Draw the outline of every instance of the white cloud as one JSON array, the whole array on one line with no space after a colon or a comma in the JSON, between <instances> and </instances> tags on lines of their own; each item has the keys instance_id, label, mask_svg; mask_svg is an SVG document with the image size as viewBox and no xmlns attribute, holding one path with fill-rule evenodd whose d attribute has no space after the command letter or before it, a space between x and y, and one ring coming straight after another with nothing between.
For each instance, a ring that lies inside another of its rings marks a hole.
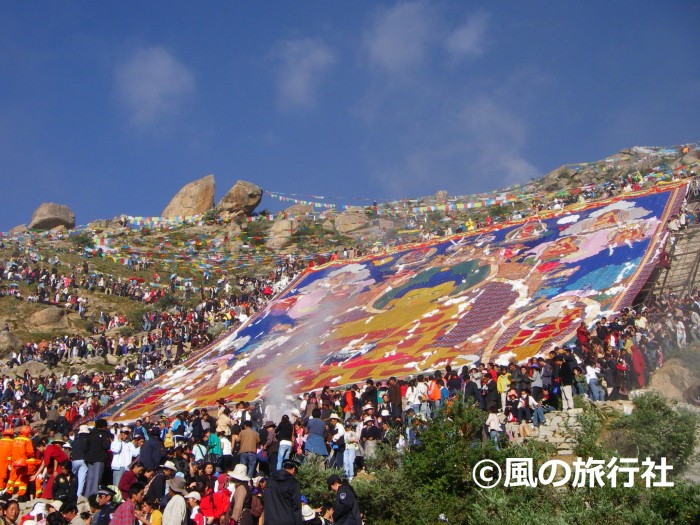
<instances>
[{"instance_id":1,"label":"white cloud","mask_svg":"<svg viewBox=\"0 0 700 525\"><path fill-rule=\"evenodd\" d=\"M119 99L129 113L129 121L137 127L144 128L154 125L163 118L177 113L183 103L193 92L195 87L194 76L186 66L175 58L169 51L159 46L135 50L128 59L117 66L115 74Z\"/></svg>"},{"instance_id":2,"label":"white cloud","mask_svg":"<svg viewBox=\"0 0 700 525\"><path fill-rule=\"evenodd\" d=\"M407 2L398 4L391 8L379 10L371 25L370 29L365 36L364 43L371 64L389 73L403 73L414 69L419 66L425 61L434 33L434 15L429 5L423 2Z\"/></svg>"},{"instance_id":3,"label":"white cloud","mask_svg":"<svg viewBox=\"0 0 700 525\"><path fill-rule=\"evenodd\" d=\"M420 127L411 131L404 129L402 146L392 155L380 151L372 162L377 166L376 174L384 187L392 195L426 195L445 188L452 194L462 195L504 187L511 184L527 182L532 178L540 175L539 170L528 161L524 152L527 145L527 128L521 118L491 97L468 102L464 99L446 102L444 106L434 111L431 117L422 119Z\"/></svg>"},{"instance_id":4,"label":"white cloud","mask_svg":"<svg viewBox=\"0 0 700 525\"><path fill-rule=\"evenodd\" d=\"M474 165L483 173L491 177L496 177L500 185L508 185L525 182L532 178L540 175L539 171L525 159L522 152L527 142L527 128L523 121L512 112L502 105L498 104L494 99L482 98L467 106L460 116L470 133L475 149Z\"/></svg>"},{"instance_id":5,"label":"white cloud","mask_svg":"<svg viewBox=\"0 0 700 525\"><path fill-rule=\"evenodd\" d=\"M525 128L523 123L503 107L490 98L481 98L465 107L461 114L461 118L466 126L480 143L489 144L497 143L503 145L507 144L511 147L520 147L525 139Z\"/></svg>"},{"instance_id":6,"label":"white cloud","mask_svg":"<svg viewBox=\"0 0 700 525\"><path fill-rule=\"evenodd\" d=\"M294 107L309 107L315 103L316 90L322 74L335 63L336 58L332 50L325 43L312 39L301 39L288 41L281 43L273 54L273 58L279 62L279 68L277 72L277 80L280 105L287 108Z\"/></svg>"},{"instance_id":7,"label":"white cloud","mask_svg":"<svg viewBox=\"0 0 700 525\"><path fill-rule=\"evenodd\" d=\"M448 35L445 44L448 51L453 58L467 57L467 58L479 56L484 53L484 43L486 31L488 27L488 15L481 13L472 16L461 26Z\"/></svg>"}]
</instances>

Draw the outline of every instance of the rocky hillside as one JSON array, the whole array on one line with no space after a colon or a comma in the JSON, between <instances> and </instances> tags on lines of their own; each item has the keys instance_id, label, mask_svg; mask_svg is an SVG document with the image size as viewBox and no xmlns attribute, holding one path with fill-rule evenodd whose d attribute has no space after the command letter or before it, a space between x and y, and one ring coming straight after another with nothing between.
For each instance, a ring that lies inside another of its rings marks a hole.
<instances>
[{"instance_id":1,"label":"rocky hillside","mask_svg":"<svg viewBox=\"0 0 700 525\"><path fill-rule=\"evenodd\" d=\"M562 166L527 184L478 195L450 196L440 189L432 196L341 210L331 209L318 213L308 204L296 204L275 215L258 209L264 191L251 182L237 181L215 206L214 201L215 177L210 175L190 183L177 191L160 218L122 216L93 222L84 229L75 231L75 215L66 205L44 203L34 212L28 228L22 225L1 240L0 261L27 260L38 266L56 267L59 274L80 274L86 264L89 272L124 280L134 279L148 287L158 274L162 287L172 275L196 285L214 285L221 277L242 274L265 275L286 256L324 261L334 252L348 251L350 255L385 249L392 246L421 240L428 233L440 235L488 221L498 222L526 215L534 210L581 199L589 199L691 174L700 160L700 145L696 143L670 148L633 147L599 161ZM0 296L0 326L8 325L13 337L25 342L67 333L89 334L99 312L120 313L137 320L144 306L130 299L86 290L80 292L89 302L88 314L85 319L56 307L50 309L26 300L35 291L23 283L2 281L0 290L20 293L24 300ZM9 342L0 338L0 355L17 344L15 339Z\"/></svg>"}]
</instances>

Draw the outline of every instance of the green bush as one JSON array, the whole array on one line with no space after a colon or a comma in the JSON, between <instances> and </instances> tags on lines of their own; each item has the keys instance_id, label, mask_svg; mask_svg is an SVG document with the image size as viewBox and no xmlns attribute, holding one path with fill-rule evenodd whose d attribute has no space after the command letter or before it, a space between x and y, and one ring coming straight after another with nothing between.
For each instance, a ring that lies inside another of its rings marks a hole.
<instances>
[{"instance_id":1,"label":"green bush","mask_svg":"<svg viewBox=\"0 0 700 525\"><path fill-rule=\"evenodd\" d=\"M218 322L210 325L207 331L209 335L210 335L214 338L217 338L226 328L225 324L220 322Z\"/></svg>"},{"instance_id":2,"label":"green bush","mask_svg":"<svg viewBox=\"0 0 700 525\"><path fill-rule=\"evenodd\" d=\"M302 493L314 508L324 505L332 505L335 500L335 494L328 489L327 482L328 477L334 473L342 477L344 472L333 469L325 469L324 460L323 456L309 455L298 470L297 477L301 484L302 488Z\"/></svg>"},{"instance_id":3,"label":"green bush","mask_svg":"<svg viewBox=\"0 0 700 525\"><path fill-rule=\"evenodd\" d=\"M574 448L574 452L578 457L587 458L603 459L604 455L603 449L598 442L602 426L602 417L598 411L590 404L586 404L583 408L583 413L578 416L577 420L581 427L573 433L576 440L576 444Z\"/></svg>"},{"instance_id":4,"label":"green bush","mask_svg":"<svg viewBox=\"0 0 700 525\"><path fill-rule=\"evenodd\" d=\"M134 329L130 326L123 326L118 331L121 336L126 337L131 337L134 333Z\"/></svg>"},{"instance_id":5,"label":"green bush","mask_svg":"<svg viewBox=\"0 0 700 525\"><path fill-rule=\"evenodd\" d=\"M78 248L82 249L87 248L94 248L94 243L93 236L87 232L82 232L77 235L70 237L71 242Z\"/></svg>"},{"instance_id":6,"label":"green bush","mask_svg":"<svg viewBox=\"0 0 700 525\"><path fill-rule=\"evenodd\" d=\"M481 489L471 479L472 466L484 458L494 459L503 469L508 457L532 458L535 469L553 453L544 444L532 441L496 450L488 440L482 440L481 428L486 415L474 405L457 402L444 409L420 435L423 446L401 453L389 446L380 445L374 458L366 461L366 472L358 473L352 484L367 522L373 525L439 525L439 515L444 514L450 524L505 525L539 524L552 525L597 525L601 523L621 523L653 525L664 523L700 524L700 486L678 481L670 488L646 487L638 475L634 487L616 487L574 488L570 486L504 487ZM326 478L334 471L326 470L322 458L312 457L303 464L298 475L304 494L313 506L331 505L335 495L327 489ZM606 451L599 443L604 420L594 407L588 407L579 418L581 425L576 452L585 457L603 457ZM666 402L653 398L635 400L635 416L645 422L687 416L671 409ZM620 423L636 430L638 422L628 415Z\"/></svg>"},{"instance_id":7,"label":"green bush","mask_svg":"<svg viewBox=\"0 0 700 525\"><path fill-rule=\"evenodd\" d=\"M696 433L699 418L690 412L674 409L666 399L655 393L646 393L633 399L634 409L632 414L621 418L611 425L611 430L606 441L608 448L616 452L623 457L637 457L641 460L649 456L654 462L665 456L668 464L673 466L672 476L676 476L684 471L693 454L697 440Z\"/></svg>"},{"instance_id":8,"label":"green bush","mask_svg":"<svg viewBox=\"0 0 700 525\"><path fill-rule=\"evenodd\" d=\"M136 327L137 331L141 330L143 323L143 316L146 311L146 306L135 306L126 313L126 318L128 322L131 326Z\"/></svg>"},{"instance_id":9,"label":"green bush","mask_svg":"<svg viewBox=\"0 0 700 525\"><path fill-rule=\"evenodd\" d=\"M484 457L481 447L482 437L482 430L486 417L485 413L476 405L460 402L456 402L441 412L421 435L422 447L407 453L403 464L409 477L422 487L431 497L446 494L465 494L469 477L470 467Z\"/></svg>"}]
</instances>

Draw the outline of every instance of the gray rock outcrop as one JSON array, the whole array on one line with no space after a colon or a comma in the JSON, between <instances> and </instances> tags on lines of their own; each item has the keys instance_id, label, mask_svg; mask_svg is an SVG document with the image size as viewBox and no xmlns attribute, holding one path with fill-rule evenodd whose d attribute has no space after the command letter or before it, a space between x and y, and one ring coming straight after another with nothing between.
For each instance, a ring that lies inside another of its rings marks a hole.
<instances>
[{"instance_id":1,"label":"gray rock outcrop","mask_svg":"<svg viewBox=\"0 0 700 525\"><path fill-rule=\"evenodd\" d=\"M2 330L4 331L0 331L0 357L4 357L8 355L13 351L19 350L22 344L18 337L11 332L6 330Z\"/></svg>"},{"instance_id":2,"label":"gray rock outcrop","mask_svg":"<svg viewBox=\"0 0 700 525\"><path fill-rule=\"evenodd\" d=\"M51 306L35 313L31 315L30 320L35 325L40 328L50 328L62 326L66 325L65 318L65 310L59 307Z\"/></svg>"},{"instance_id":3,"label":"gray rock outcrop","mask_svg":"<svg viewBox=\"0 0 700 525\"><path fill-rule=\"evenodd\" d=\"M295 225L295 221L286 219L279 219L274 222L269 231L266 243L267 247L273 250L278 250L284 246L290 239L292 235L296 230Z\"/></svg>"},{"instance_id":4,"label":"gray rock outcrop","mask_svg":"<svg viewBox=\"0 0 700 525\"><path fill-rule=\"evenodd\" d=\"M214 206L215 186L215 180L213 175L209 175L189 183L180 189L163 211L162 216L168 218L172 218L180 216L189 216L202 214Z\"/></svg>"},{"instance_id":5,"label":"gray rock outcrop","mask_svg":"<svg viewBox=\"0 0 700 525\"><path fill-rule=\"evenodd\" d=\"M34 212L28 227L29 229L44 230L49 230L59 226L63 226L68 229L75 228L75 213L67 206L54 203L42 203Z\"/></svg>"},{"instance_id":6,"label":"gray rock outcrop","mask_svg":"<svg viewBox=\"0 0 700 525\"><path fill-rule=\"evenodd\" d=\"M223 212L235 215L251 215L261 201L263 192L261 188L254 184L246 181L238 180L218 203L217 208Z\"/></svg>"},{"instance_id":7,"label":"gray rock outcrop","mask_svg":"<svg viewBox=\"0 0 700 525\"><path fill-rule=\"evenodd\" d=\"M335 219L335 228L338 232L345 233L364 227L367 222L367 217L363 211L359 210L349 210L337 215Z\"/></svg>"}]
</instances>

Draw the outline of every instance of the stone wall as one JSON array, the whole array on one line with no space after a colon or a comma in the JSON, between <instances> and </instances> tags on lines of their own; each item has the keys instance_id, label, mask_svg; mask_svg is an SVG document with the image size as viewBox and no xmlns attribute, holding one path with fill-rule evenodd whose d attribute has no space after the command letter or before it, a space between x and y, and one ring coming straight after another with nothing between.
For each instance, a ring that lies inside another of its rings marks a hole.
<instances>
[{"instance_id":1,"label":"stone wall","mask_svg":"<svg viewBox=\"0 0 700 525\"><path fill-rule=\"evenodd\" d=\"M520 426L526 425L523 421L522 425L512 424L505 425L507 432L512 432L515 437L514 442L521 442L524 440L537 440L554 446L557 450L557 455L563 456L574 455L573 450L576 444L575 432L581 427L577 419L579 415L583 413L583 409L579 408L575 408L568 411L556 411L545 414L545 424L533 429L531 424L527 424L530 429L530 436L526 437L520 437Z\"/></svg>"}]
</instances>

